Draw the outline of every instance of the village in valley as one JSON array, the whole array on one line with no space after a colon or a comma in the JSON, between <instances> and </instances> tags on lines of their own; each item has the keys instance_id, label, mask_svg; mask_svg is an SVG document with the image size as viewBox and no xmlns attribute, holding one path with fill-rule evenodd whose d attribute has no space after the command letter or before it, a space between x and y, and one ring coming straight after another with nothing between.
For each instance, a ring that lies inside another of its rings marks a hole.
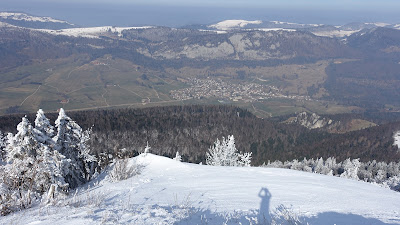
<instances>
[{"instance_id":1,"label":"village in valley","mask_svg":"<svg viewBox=\"0 0 400 225\"><path fill-rule=\"evenodd\" d=\"M239 83L227 82L219 78L211 78L203 79L193 78L189 78L185 83L191 87L182 89L170 91L170 95L177 100L199 99L208 98L213 98L224 99L236 102L240 101L247 102L251 102L268 99L275 98L284 98L300 100L311 100L310 96L292 95L287 95L283 94L281 90L277 87L268 85L246 82Z\"/></svg>"}]
</instances>

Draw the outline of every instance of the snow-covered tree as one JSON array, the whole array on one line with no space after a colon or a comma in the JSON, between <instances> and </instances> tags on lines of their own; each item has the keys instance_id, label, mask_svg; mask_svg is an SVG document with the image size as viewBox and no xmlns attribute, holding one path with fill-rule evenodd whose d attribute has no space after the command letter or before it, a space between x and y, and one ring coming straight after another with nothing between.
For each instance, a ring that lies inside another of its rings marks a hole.
<instances>
[{"instance_id":1,"label":"snow-covered tree","mask_svg":"<svg viewBox=\"0 0 400 225\"><path fill-rule=\"evenodd\" d=\"M93 165L95 162L95 158L89 154L89 148L87 142L89 140L90 130L84 132L80 126L76 122L66 115L64 110L61 108L57 119L55 123L57 129L57 133L53 139L56 145L56 150L60 153L66 157L68 164L63 172L66 182L69 183L70 187L74 188L86 182L91 176Z\"/></svg>"},{"instance_id":2,"label":"snow-covered tree","mask_svg":"<svg viewBox=\"0 0 400 225\"><path fill-rule=\"evenodd\" d=\"M146 156L147 152L148 154L151 148L149 145L148 141L147 144L144 150L144 153Z\"/></svg>"},{"instance_id":3,"label":"snow-covered tree","mask_svg":"<svg viewBox=\"0 0 400 225\"><path fill-rule=\"evenodd\" d=\"M234 136L230 135L226 140L223 136L221 143L218 138L212 147L209 148L209 152L207 152L207 156L206 161L207 165L220 166L250 166L251 160L251 153L246 153L242 154L238 153L235 144Z\"/></svg>"},{"instance_id":4,"label":"snow-covered tree","mask_svg":"<svg viewBox=\"0 0 400 225\"><path fill-rule=\"evenodd\" d=\"M341 177L352 179L359 180L358 173L361 163L360 164L359 159L355 159L351 160L350 159L346 159L342 164L344 171L340 176Z\"/></svg>"},{"instance_id":5,"label":"snow-covered tree","mask_svg":"<svg viewBox=\"0 0 400 225\"><path fill-rule=\"evenodd\" d=\"M67 166L67 161L64 156L57 151L53 151L47 146L43 146L41 150L41 156L37 158L36 162L36 166L35 168L37 172L35 177L36 183L36 189L42 193L47 192L52 185L56 187L57 191L66 191L69 185L65 181L63 176L63 172L65 169L66 164Z\"/></svg>"},{"instance_id":6,"label":"snow-covered tree","mask_svg":"<svg viewBox=\"0 0 400 225\"><path fill-rule=\"evenodd\" d=\"M182 161L182 158L178 151L177 150L175 158L172 158L177 161Z\"/></svg>"},{"instance_id":7,"label":"snow-covered tree","mask_svg":"<svg viewBox=\"0 0 400 225\"><path fill-rule=\"evenodd\" d=\"M36 177L38 173L36 169L37 163L36 158L40 153L41 144L37 141L34 130L27 118L23 117L21 122L17 126L17 133L15 136L9 133L7 143L5 150L7 154L6 158L8 163L0 168L2 172L0 176L0 181L2 184L2 192L0 193L2 206L3 205L7 206L7 208L1 208L2 214L9 210L13 211L20 208L25 208L29 207L39 194L35 189L37 181Z\"/></svg>"},{"instance_id":8,"label":"snow-covered tree","mask_svg":"<svg viewBox=\"0 0 400 225\"><path fill-rule=\"evenodd\" d=\"M40 148L40 144L35 137L35 133L33 128L31 124L25 116L22 120L17 126L17 133L15 136L9 135L8 138L8 142L6 146L7 157L7 161L10 162L17 158L22 160L27 157L35 158L37 154L37 150Z\"/></svg>"},{"instance_id":9,"label":"snow-covered tree","mask_svg":"<svg viewBox=\"0 0 400 225\"><path fill-rule=\"evenodd\" d=\"M43 110L39 109L37 112L35 122L35 126L36 134L38 141L49 146L50 147L54 147L54 142L52 139L54 136L54 128L51 124L49 120L44 114Z\"/></svg>"},{"instance_id":10,"label":"snow-covered tree","mask_svg":"<svg viewBox=\"0 0 400 225\"><path fill-rule=\"evenodd\" d=\"M0 165L2 165L6 158L6 148L5 150L7 143L7 136L5 136L0 130Z\"/></svg>"},{"instance_id":11,"label":"snow-covered tree","mask_svg":"<svg viewBox=\"0 0 400 225\"><path fill-rule=\"evenodd\" d=\"M44 115L42 110L38 110L34 129L25 115L17 127L17 134L8 133L7 142L4 148L6 155L5 159L8 163L0 164L0 213L3 215L16 210L29 207L34 201L39 201L42 195L46 194L47 197L44 202L49 204L57 195L66 193L68 188L73 188L82 183L86 182L94 171L96 158L89 154L89 149L88 142L90 138L91 129L83 131L77 123L66 116L64 110L61 109L59 117L56 122L57 128L57 135L52 139L54 130L49 121Z\"/></svg>"}]
</instances>

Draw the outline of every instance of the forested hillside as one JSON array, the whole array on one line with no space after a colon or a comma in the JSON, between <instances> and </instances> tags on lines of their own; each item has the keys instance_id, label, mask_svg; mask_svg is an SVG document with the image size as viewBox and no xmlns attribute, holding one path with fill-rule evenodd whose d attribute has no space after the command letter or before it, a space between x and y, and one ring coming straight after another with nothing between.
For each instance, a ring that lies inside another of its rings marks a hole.
<instances>
[{"instance_id":1,"label":"forested hillside","mask_svg":"<svg viewBox=\"0 0 400 225\"><path fill-rule=\"evenodd\" d=\"M228 106L172 106L141 109L128 109L68 112L85 130L93 125L92 137L90 141L93 153L105 155L111 154L115 156L120 155L132 156L142 152L148 141L153 153L173 157L178 150L181 154L184 161L197 162L205 162L205 153L217 138L230 135L235 135L237 149L243 152L252 152L252 165L259 165L270 160L286 160L325 157L335 157L340 161L349 158L358 158L362 161L376 160L389 162L400 160L400 154L397 147L393 145L393 133L400 130L400 122L394 122L358 131L341 134L332 134L319 130L309 130L299 125L282 123L258 118L249 112L240 108ZM21 119L22 115L12 115L0 117L0 129L3 133L8 132L15 132L15 126ZM56 118L56 114L47 113L47 115L52 121ZM34 114L27 117L32 121Z\"/></svg>"}]
</instances>

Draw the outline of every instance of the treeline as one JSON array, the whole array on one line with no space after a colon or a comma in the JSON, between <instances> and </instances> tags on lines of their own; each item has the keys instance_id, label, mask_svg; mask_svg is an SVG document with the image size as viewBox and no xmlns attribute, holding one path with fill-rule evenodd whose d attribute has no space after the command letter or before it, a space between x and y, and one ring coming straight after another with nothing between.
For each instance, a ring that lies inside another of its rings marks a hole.
<instances>
[{"instance_id":1,"label":"treeline","mask_svg":"<svg viewBox=\"0 0 400 225\"><path fill-rule=\"evenodd\" d=\"M390 162L392 163L378 162L374 160L366 162L361 162L357 159L350 160L350 158L338 163L334 157L330 157L325 160L323 158L315 159L308 159L288 161L283 162L279 161L269 162L265 165L261 165L264 167L279 168L283 168L321 174L363 181L371 183L375 183L387 188L397 191L400 191L400 163Z\"/></svg>"},{"instance_id":2,"label":"treeline","mask_svg":"<svg viewBox=\"0 0 400 225\"><path fill-rule=\"evenodd\" d=\"M372 160L390 162L400 160L400 154L397 147L393 145L393 134L400 129L400 121L344 134L330 134L324 131L310 130L298 125L281 123L258 118L246 110L229 106L196 106L181 106L159 107L140 109L124 109L68 112L85 130L94 125L90 143L93 154L134 156L141 152L148 141L153 153L173 158L178 150L182 156L183 160L196 163L205 162L206 152L216 139L230 134L235 136L237 149L242 152L252 152L252 165L260 165L269 160L288 160L308 158L335 157L339 160L344 160L348 158L359 158L364 162ZM20 120L21 115L0 116L0 130L4 132L15 132L15 125ZM46 114L51 120L55 120L56 114ZM35 115L28 115L29 120Z\"/></svg>"}]
</instances>

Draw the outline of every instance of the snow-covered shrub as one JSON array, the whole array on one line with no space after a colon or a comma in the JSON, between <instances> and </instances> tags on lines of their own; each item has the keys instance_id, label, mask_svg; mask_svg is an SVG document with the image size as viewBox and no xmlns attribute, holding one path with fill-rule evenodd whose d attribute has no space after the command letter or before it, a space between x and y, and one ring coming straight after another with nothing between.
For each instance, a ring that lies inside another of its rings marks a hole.
<instances>
[{"instance_id":1,"label":"snow-covered shrub","mask_svg":"<svg viewBox=\"0 0 400 225\"><path fill-rule=\"evenodd\" d=\"M299 225L303 224L298 215L295 213L289 208L283 205L279 205L274 211L272 215L272 220L270 224L273 225Z\"/></svg>"},{"instance_id":2,"label":"snow-covered shrub","mask_svg":"<svg viewBox=\"0 0 400 225\"><path fill-rule=\"evenodd\" d=\"M223 136L221 143L218 138L212 147L209 148L209 152L207 152L206 164L216 166L250 166L251 160L251 153L246 153L242 154L237 152L235 145L235 141L233 135L230 135L226 140Z\"/></svg>"},{"instance_id":3,"label":"snow-covered shrub","mask_svg":"<svg viewBox=\"0 0 400 225\"><path fill-rule=\"evenodd\" d=\"M384 185L388 186L389 188L393 190L398 191L400 192L400 175L398 176L390 177L389 179L384 182Z\"/></svg>"},{"instance_id":4,"label":"snow-covered shrub","mask_svg":"<svg viewBox=\"0 0 400 225\"><path fill-rule=\"evenodd\" d=\"M178 151L177 150L176 155L173 159L177 161L182 161L182 158Z\"/></svg>"},{"instance_id":5,"label":"snow-covered shrub","mask_svg":"<svg viewBox=\"0 0 400 225\"><path fill-rule=\"evenodd\" d=\"M132 165L129 164L129 159L118 159L113 163L112 168L109 173L109 177L111 181L115 182L128 179L129 178L139 173L140 171L140 165L136 164Z\"/></svg>"}]
</instances>

